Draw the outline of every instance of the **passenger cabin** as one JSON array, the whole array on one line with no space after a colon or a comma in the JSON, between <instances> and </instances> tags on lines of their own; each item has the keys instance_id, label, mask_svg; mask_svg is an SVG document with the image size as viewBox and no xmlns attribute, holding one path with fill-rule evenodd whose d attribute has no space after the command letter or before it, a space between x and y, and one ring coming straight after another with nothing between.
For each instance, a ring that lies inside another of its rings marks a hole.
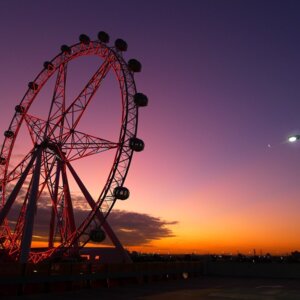
<instances>
[{"instance_id":1,"label":"passenger cabin","mask_svg":"<svg viewBox=\"0 0 300 300\"><path fill-rule=\"evenodd\" d=\"M136 138L131 138L129 142L129 145L131 149L137 152L140 152L144 150L145 145L143 141L143 140Z\"/></svg>"},{"instance_id":2,"label":"passenger cabin","mask_svg":"<svg viewBox=\"0 0 300 300\"><path fill-rule=\"evenodd\" d=\"M29 82L28 85L29 89L33 90L37 90L38 88L38 84L37 84L34 82Z\"/></svg>"},{"instance_id":3,"label":"passenger cabin","mask_svg":"<svg viewBox=\"0 0 300 300\"><path fill-rule=\"evenodd\" d=\"M26 110L25 109L23 106L19 105L18 104L15 108L15 110L16 112L21 114L22 113Z\"/></svg>"},{"instance_id":4,"label":"passenger cabin","mask_svg":"<svg viewBox=\"0 0 300 300\"><path fill-rule=\"evenodd\" d=\"M126 42L127 41L125 41L122 39L117 39L115 42L115 46L117 50L122 51L127 51L128 46Z\"/></svg>"},{"instance_id":5,"label":"passenger cabin","mask_svg":"<svg viewBox=\"0 0 300 300\"><path fill-rule=\"evenodd\" d=\"M128 68L133 72L141 72L142 67L141 63L137 60L135 59L130 59L128 62Z\"/></svg>"},{"instance_id":6,"label":"passenger cabin","mask_svg":"<svg viewBox=\"0 0 300 300\"><path fill-rule=\"evenodd\" d=\"M84 34L81 34L79 37L80 42L85 45L89 45L90 43L90 37Z\"/></svg>"},{"instance_id":7,"label":"passenger cabin","mask_svg":"<svg viewBox=\"0 0 300 300\"><path fill-rule=\"evenodd\" d=\"M62 45L61 48L61 52L63 52L65 54L71 54L71 48L70 47L66 45Z\"/></svg>"},{"instance_id":8,"label":"passenger cabin","mask_svg":"<svg viewBox=\"0 0 300 300\"><path fill-rule=\"evenodd\" d=\"M113 193L116 198L117 199L121 200L125 200L128 199L130 194L128 189L126 187L122 187L120 186L115 188Z\"/></svg>"},{"instance_id":9,"label":"passenger cabin","mask_svg":"<svg viewBox=\"0 0 300 300\"><path fill-rule=\"evenodd\" d=\"M8 138L12 138L14 136L14 132L10 130L8 130L4 132L4 136Z\"/></svg>"},{"instance_id":10,"label":"passenger cabin","mask_svg":"<svg viewBox=\"0 0 300 300\"><path fill-rule=\"evenodd\" d=\"M96 228L91 230L89 236L90 236L90 240L93 242L99 243L105 240L106 239L106 235L104 231L100 228Z\"/></svg>"},{"instance_id":11,"label":"passenger cabin","mask_svg":"<svg viewBox=\"0 0 300 300\"><path fill-rule=\"evenodd\" d=\"M140 107L144 107L148 105L148 97L142 93L136 93L134 96L134 101L136 105Z\"/></svg>"},{"instance_id":12,"label":"passenger cabin","mask_svg":"<svg viewBox=\"0 0 300 300\"><path fill-rule=\"evenodd\" d=\"M0 157L0 165L5 165L6 163L6 159L4 157Z\"/></svg>"},{"instance_id":13,"label":"passenger cabin","mask_svg":"<svg viewBox=\"0 0 300 300\"><path fill-rule=\"evenodd\" d=\"M100 42L105 43L105 44L109 42L110 38L108 34L106 32L102 31L101 30L98 34L98 38Z\"/></svg>"},{"instance_id":14,"label":"passenger cabin","mask_svg":"<svg viewBox=\"0 0 300 300\"><path fill-rule=\"evenodd\" d=\"M47 61L46 62L45 61L43 65L44 67L44 68L50 71L52 71L54 68L53 64L51 62Z\"/></svg>"}]
</instances>

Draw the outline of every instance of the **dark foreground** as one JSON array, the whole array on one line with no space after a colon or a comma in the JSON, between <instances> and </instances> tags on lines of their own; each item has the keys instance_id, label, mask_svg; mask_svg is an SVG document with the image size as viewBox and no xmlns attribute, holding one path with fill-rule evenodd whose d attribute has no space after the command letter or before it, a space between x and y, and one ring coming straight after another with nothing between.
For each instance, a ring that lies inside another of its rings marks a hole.
<instances>
[{"instance_id":1,"label":"dark foreground","mask_svg":"<svg viewBox=\"0 0 300 300\"><path fill-rule=\"evenodd\" d=\"M174 280L137 285L122 286L110 288L102 288L88 289L58 293L22 296L4 297L8 300L36 300L40 299L47 300L86 300L127 299L142 299L175 300L179 299L188 300L192 299L203 300L228 300L232 299L243 300L275 300L279 299L286 300L295 300L300 299L300 279L270 279L238 278L204 277L200 277L183 280Z\"/></svg>"}]
</instances>

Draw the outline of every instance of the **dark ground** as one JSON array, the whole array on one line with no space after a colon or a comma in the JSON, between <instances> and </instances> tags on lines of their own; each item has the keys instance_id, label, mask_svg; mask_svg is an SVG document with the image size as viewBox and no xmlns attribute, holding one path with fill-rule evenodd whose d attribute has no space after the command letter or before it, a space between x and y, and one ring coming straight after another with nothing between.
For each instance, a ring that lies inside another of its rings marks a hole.
<instances>
[{"instance_id":1,"label":"dark ground","mask_svg":"<svg viewBox=\"0 0 300 300\"><path fill-rule=\"evenodd\" d=\"M47 300L73 300L84 299L93 300L139 299L177 300L179 299L188 300L192 299L203 300L223 300L227 299L248 300L275 300L279 299L286 300L296 300L300 299L300 280L278 279L261 279L231 278L201 277L184 280L174 280L166 282L157 282L148 284L127 286L110 288L87 289L83 290L66 292L58 294L49 294L25 296L13 297L5 297L6 300L36 300L40 299Z\"/></svg>"}]
</instances>

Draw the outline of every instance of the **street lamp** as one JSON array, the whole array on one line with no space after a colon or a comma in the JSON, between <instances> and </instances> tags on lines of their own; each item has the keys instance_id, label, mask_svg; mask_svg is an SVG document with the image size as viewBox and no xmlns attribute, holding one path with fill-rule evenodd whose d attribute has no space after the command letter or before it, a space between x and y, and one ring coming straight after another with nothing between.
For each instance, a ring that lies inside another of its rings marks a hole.
<instances>
[{"instance_id":1,"label":"street lamp","mask_svg":"<svg viewBox=\"0 0 300 300\"><path fill-rule=\"evenodd\" d=\"M288 141L292 143L298 141L300 139L300 135L293 135L289 137L288 140Z\"/></svg>"}]
</instances>

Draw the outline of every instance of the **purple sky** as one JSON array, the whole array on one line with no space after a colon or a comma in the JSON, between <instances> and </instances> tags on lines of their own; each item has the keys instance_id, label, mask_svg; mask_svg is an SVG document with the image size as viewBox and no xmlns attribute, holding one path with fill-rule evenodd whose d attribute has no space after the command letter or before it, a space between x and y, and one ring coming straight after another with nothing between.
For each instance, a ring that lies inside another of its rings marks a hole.
<instances>
[{"instance_id":1,"label":"purple sky","mask_svg":"<svg viewBox=\"0 0 300 300\"><path fill-rule=\"evenodd\" d=\"M274 242L268 246L253 237L253 247L266 247L287 250L300 244L300 238L291 238L289 246L281 244L275 238L283 222L285 230L294 230L294 237L299 236L296 226L300 226L296 212L300 212L300 146L286 143L287 135L300 132L300 91L299 87L300 73L300 1L111 1L16 1L1 0L0 5L0 33L1 37L0 62L0 103L1 107L0 130L5 131L13 115L14 107L21 99L29 82L38 74L44 61L51 59L58 53L62 44L75 44L80 33L85 33L95 40L98 31L105 30L111 35L111 45L116 38L124 38L129 46L125 57L139 59L143 66L142 73L136 76L137 89L149 96L150 106L141 112L139 133L146 143L145 152L136 154L126 183L132 191L132 199L116 208L158 216L169 221L179 221L173 228L177 237L170 241L171 248L177 246L191 226L198 229L187 242L200 251L222 249L221 245L214 245L201 238L209 233L212 239L217 239L223 233L217 229L235 218L247 220L245 225L234 224L227 230L246 228L249 235L254 223L261 229L268 223L273 228ZM230 248L232 236L224 242Z\"/></svg>"}]
</instances>

